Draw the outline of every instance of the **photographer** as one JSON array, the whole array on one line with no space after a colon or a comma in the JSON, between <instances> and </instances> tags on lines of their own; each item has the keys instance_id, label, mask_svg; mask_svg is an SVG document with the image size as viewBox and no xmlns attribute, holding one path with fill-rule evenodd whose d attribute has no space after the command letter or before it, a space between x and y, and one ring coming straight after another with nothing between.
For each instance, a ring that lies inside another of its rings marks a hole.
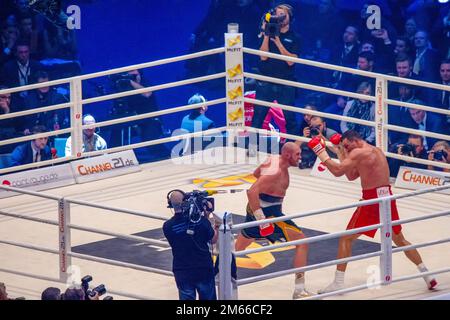
<instances>
[{"instance_id":1,"label":"photographer","mask_svg":"<svg viewBox=\"0 0 450 320\"><path fill-rule=\"evenodd\" d=\"M424 146L423 137L421 136L411 134L408 137L407 143L404 144L400 143L394 144L390 147L390 152L411 157L423 159L427 159L428 156ZM391 177L396 177L401 166L406 166L415 168L426 169L426 166L421 164L406 161L390 158L389 158L388 162L389 164Z\"/></svg>"},{"instance_id":2,"label":"photographer","mask_svg":"<svg viewBox=\"0 0 450 320\"><path fill-rule=\"evenodd\" d=\"M267 14L263 17L263 21L261 27L263 39L259 50L291 57L298 57L298 52L299 42L298 37L290 28L290 23L293 17L292 7L286 4L281 4L272 10L273 14ZM271 102L275 100L281 104L293 106L295 101L296 89L293 87L261 81L257 81L256 94L259 100ZM293 62L288 62L263 56L260 56L259 69L262 75L288 80L295 80L295 66ZM269 108L262 106L255 106L252 126L256 128L262 128L263 123ZM283 110L286 121L287 134L295 134L297 130L297 125L295 113L289 111Z\"/></svg>"},{"instance_id":3,"label":"photographer","mask_svg":"<svg viewBox=\"0 0 450 320\"><path fill-rule=\"evenodd\" d=\"M329 140L337 132L331 129L327 128L326 123L321 117L317 116L311 116L310 121L310 125L304 128L303 132L303 136L309 138L319 136L325 140ZM313 167L317 157L315 153L308 147L306 143L301 143L301 155L302 153L301 161L299 164L299 169L309 168ZM335 153L331 150L327 148L327 151L332 157L336 157Z\"/></svg>"},{"instance_id":4,"label":"photographer","mask_svg":"<svg viewBox=\"0 0 450 320\"><path fill-rule=\"evenodd\" d=\"M96 293L92 296L90 295L86 295L85 291L81 288L75 287L69 287L62 296L60 300L99 300L99 293L95 292Z\"/></svg>"},{"instance_id":5,"label":"photographer","mask_svg":"<svg viewBox=\"0 0 450 320\"><path fill-rule=\"evenodd\" d=\"M62 298L61 292L60 289L53 287L47 287L41 294L41 300L61 300Z\"/></svg>"},{"instance_id":6,"label":"photographer","mask_svg":"<svg viewBox=\"0 0 450 320\"><path fill-rule=\"evenodd\" d=\"M209 243L213 244L217 241L218 233L218 225L214 229L206 216L212 211L211 203L203 199L200 203L200 209L198 206L199 202L197 198L185 193L180 190L172 190L167 196L169 207L174 209L174 216L163 224L163 231L165 236L169 242L172 249L173 259L173 270L180 300L196 300L196 295L198 292L199 300L216 300L215 281L213 263L211 253L209 247ZM191 208L194 202L197 209Z\"/></svg>"},{"instance_id":7,"label":"photographer","mask_svg":"<svg viewBox=\"0 0 450 320\"><path fill-rule=\"evenodd\" d=\"M135 131L140 138L141 142L158 139L162 137L163 133L162 123L159 118L155 117L145 119L126 123L114 126L111 132L111 136L110 143L111 147L116 147L132 143L130 132ZM157 101L153 92L145 92L145 93L125 97L115 100L111 115L112 119L125 117L158 111ZM114 91L119 92L145 88L146 84L141 70L132 70L123 74L115 75L110 78L113 83ZM148 154L154 157L163 157L168 155L168 150L162 145L158 144L153 146L145 147Z\"/></svg>"},{"instance_id":8,"label":"photographer","mask_svg":"<svg viewBox=\"0 0 450 320\"><path fill-rule=\"evenodd\" d=\"M429 151L428 156L428 160L446 163L450 163L450 146L448 142L446 141L437 141L433 146L431 151ZM428 166L429 171L430 170L434 170L446 172L450 172L450 169L444 169L432 166Z\"/></svg>"}]
</instances>

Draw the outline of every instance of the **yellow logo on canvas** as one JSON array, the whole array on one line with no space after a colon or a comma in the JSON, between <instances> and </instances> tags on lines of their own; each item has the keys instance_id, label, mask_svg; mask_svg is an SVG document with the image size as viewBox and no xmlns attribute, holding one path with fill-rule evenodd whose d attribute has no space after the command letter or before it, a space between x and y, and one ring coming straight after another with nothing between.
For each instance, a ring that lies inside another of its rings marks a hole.
<instances>
[{"instance_id":1,"label":"yellow logo on canvas","mask_svg":"<svg viewBox=\"0 0 450 320\"><path fill-rule=\"evenodd\" d=\"M291 250L295 248L295 246L289 246L287 247L279 248L251 254L246 255L246 257L236 257L236 263L237 267L241 268L250 269L263 269L268 266L274 263L276 259L272 253L275 252L279 252ZM245 249L254 249L263 247L260 243L253 242ZM215 255L213 258L215 263L216 258Z\"/></svg>"},{"instance_id":2,"label":"yellow logo on canvas","mask_svg":"<svg viewBox=\"0 0 450 320\"><path fill-rule=\"evenodd\" d=\"M243 113L242 108L238 108L238 109L228 114L229 120L233 122L238 120L242 118L243 117Z\"/></svg>"},{"instance_id":3,"label":"yellow logo on canvas","mask_svg":"<svg viewBox=\"0 0 450 320\"><path fill-rule=\"evenodd\" d=\"M231 186L241 185L247 183L253 184L257 180L252 174L239 174L241 175L236 175L223 177L215 179L201 178L194 178L193 183L207 189Z\"/></svg>"},{"instance_id":4,"label":"yellow logo on canvas","mask_svg":"<svg viewBox=\"0 0 450 320\"><path fill-rule=\"evenodd\" d=\"M233 90L230 90L228 93L230 99L233 100L239 97L241 97L243 96L242 87L240 86Z\"/></svg>"},{"instance_id":5,"label":"yellow logo on canvas","mask_svg":"<svg viewBox=\"0 0 450 320\"><path fill-rule=\"evenodd\" d=\"M241 38L240 35L239 35L234 38L228 39L228 46L231 47L235 45L240 43L241 42Z\"/></svg>"},{"instance_id":6,"label":"yellow logo on canvas","mask_svg":"<svg viewBox=\"0 0 450 320\"><path fill-rule=\"evenodd\" d=\"M230 78L232 78L238 75L241 75L242 73L242 68L240 64L239 63L236 67L229 69L228 70L228 74Z\"/></svg>"}]
</instances>

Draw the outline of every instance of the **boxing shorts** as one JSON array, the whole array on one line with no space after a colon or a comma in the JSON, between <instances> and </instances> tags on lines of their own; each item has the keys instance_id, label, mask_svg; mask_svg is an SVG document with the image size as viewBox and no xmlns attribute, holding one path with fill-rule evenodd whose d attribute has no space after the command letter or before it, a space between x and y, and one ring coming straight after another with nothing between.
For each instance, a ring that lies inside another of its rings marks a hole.
<instances>
[{"instance_id":1,"label":"boxing shorts","mask_svg":"<svg viewBox=\"0 0 450 320\"><path fill-rule=\"evenodd\" d=\"M357 208L347 226L347 230L352 229L368 226L380 223L379 204L374 204L372 205L362 206ZM362 195L363 200L368 200L378 198L378 192L384 188L392 195L391 186L389 185L387 186L382 186L375 188L367 190L363 190ZM398 210L397 209L395 200L391 200L391 217L392 221L399 220ZM359 233L372 238L376 235L377 229L374 229ZM402 229L401 225L397 225L392 227L394 233L398 234Z\"/></svg>"},{"instance_id":2,"label":"boxing shorts","mask_svg":"<svg viewBox=\"0 0 450 320\"><path fill-rule=\"evenodd\" d=\"M302 234L301 230L291 219L274 223L274 232L270 235L266 237L261 237L259 226L247 228L242 230L242 235L247 238L254 239L266 239L273 243L280 241L284 242L294 240L289 238L287 230L291 230L296 233ZM261 193L259 195L261 208L266 218L271 218L285 216L282 212L282 206L283 198ZM256 220L250 207L247 203L247 213L245 222L250 222Z\"/></svg>"}]
</instances>

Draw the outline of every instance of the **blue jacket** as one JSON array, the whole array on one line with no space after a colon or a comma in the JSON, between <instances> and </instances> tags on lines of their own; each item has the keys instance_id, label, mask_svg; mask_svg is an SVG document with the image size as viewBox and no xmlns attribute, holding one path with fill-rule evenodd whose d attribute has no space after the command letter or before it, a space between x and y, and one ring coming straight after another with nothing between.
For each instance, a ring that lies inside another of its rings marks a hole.
<instances>
[{"instance_id":1,"label":"blue jacket","mask_svg":"<svg viewBox=\"0 0 450 320\"><path fill-rule=\"evenodd\" d=\"M27 142L25 143L20 145L15 148L12 153L11 158L12 161L11 166L16 166L21 165L28 164L33 162L33 153L31 145L31 142ZM40 152L41 154L41 161L50 160L52 157L50 148L47 146Z\"/></svg>"},{"instance_id":2,"label":"blue jacket","mask_svg":"<svg viewBox=\"0 0 450 320\"><path fill-rule=\"evenodd\" d=\"M197 118L193 119L189 119L189 115L185 116L182 121L181 128L186 130L191 133L202 131L213 128L214 126L214 122L208 118L203 114L202 114L197 117ZM194 126L197 125L198 127Z\"/></svg>"}]
</instances>

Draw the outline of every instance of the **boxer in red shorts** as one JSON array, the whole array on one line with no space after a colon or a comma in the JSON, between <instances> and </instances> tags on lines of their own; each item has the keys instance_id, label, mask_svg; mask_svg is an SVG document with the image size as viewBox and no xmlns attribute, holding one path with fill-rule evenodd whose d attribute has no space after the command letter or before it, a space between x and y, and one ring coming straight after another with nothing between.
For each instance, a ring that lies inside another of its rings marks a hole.
<instances>
[{"instance_id":1,"label":"boxer in red shorts","mask_svg":"<svg viewBox=\"0 0 450 320\"><path fill-rule=\"evenodd\" d=\"M381 149L372 146L363 140L357 131L350 130L341 135L335 135L329 140L337 146L335 151L341 163L333 161L326 152L324 141L317 137L313 138L308 144L334 176L338 177L345 174L349 180L361 179L362 192L364 200L387 196L392 194L389 182L389 169L387 160ZM380 223L379 214L379 204L358 207L348 224L347 229L352 229ZM374 229L362 233L344 236L339 239L338 260L351 256L352 242L363 234L373 238L378 229ZM347 264L338 264L334 282L318 293L324 293L344 289L344 276ZM409 260L413 262L422 273L428 271L423 263L420 255L416 249L404 251ZM392 241L399 247L411 244L403 237L401 225L395 225L393 229ZM399 220L395 199L391 204L391 217L393 221ZM434 278L425 275L424 279L429 289L433 289L437 284Z\"/></svg>"}]
</instances>

